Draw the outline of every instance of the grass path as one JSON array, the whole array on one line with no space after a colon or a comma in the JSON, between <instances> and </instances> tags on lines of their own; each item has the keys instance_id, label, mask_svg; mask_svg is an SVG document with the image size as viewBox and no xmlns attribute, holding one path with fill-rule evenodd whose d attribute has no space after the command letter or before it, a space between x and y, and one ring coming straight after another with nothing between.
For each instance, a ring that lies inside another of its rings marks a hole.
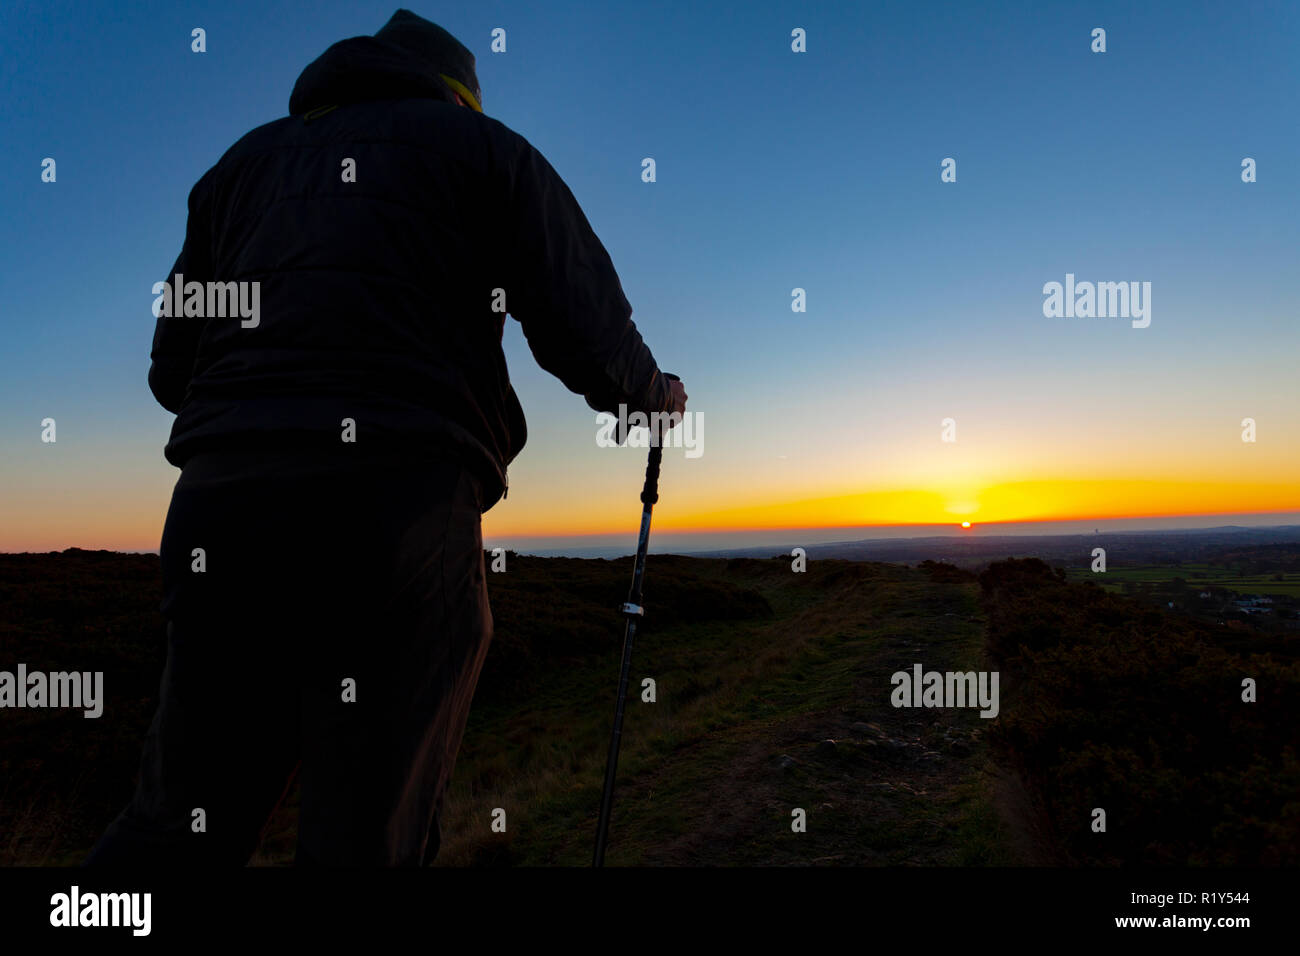
<instances>
[{"instance_id":1,"label":"grass path","mask_svg":"<svg viewBox=\"0 0 1300 956\"><path fill-rule=\"evenodd\" d=\"M776 615L763 621L705 623L645 637L634 652L634 691L644 676L657 680L658 701L629 698L608 865L824 865L1009 863L1006 836L997 821L980 719L975 711L892 709L889 675L920 661L928 670L978 669L982 629L973 583L938 583L919 570L881 564L814 563L806 574L794 574L782 562L700 562L699 573L761 592ZM440 864L588 865L617 665L616 634L609 657L538 688L537 697L475 711L445 813ZM491 811L506 809L507 833L490 832ZM791 811L806 812L807 831L792 832Z\"/></svg>"}]
</instances>

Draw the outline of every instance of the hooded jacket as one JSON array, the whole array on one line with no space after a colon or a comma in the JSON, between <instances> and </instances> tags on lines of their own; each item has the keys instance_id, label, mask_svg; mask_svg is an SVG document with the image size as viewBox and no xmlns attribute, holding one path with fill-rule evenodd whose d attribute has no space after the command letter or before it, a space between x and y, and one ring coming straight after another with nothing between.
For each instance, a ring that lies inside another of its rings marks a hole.
<instances>
[{"instance_id":1,"label":"hooded jacket","mask_svg":"<svg viewBox=\"0 0 1300 956\"><path fill-rule=\"evenodd\" d=\"M356 460L377 452L458 456L481 481L484 512L506 492L508 466L526 443L526 421L509 379L501 344L506 313L518 319L536 361L596 411L664 411L670 406L670 388L639 333L611 260L566 184L532 144L498 121L455 104L435 65L389 38L357 37L336 43L301 73L290 98L290 116L251 130L204 175L190 192L185 245L165 281L205 284L204 304L214 306L210 283L259 283L257 321L208 308L201 317L158 315L148 382L160 405L177 415L163 455L178 468L200 450L312 447ZM355 441L342 441L348 418Z\"/></svg>"}]
</instances>

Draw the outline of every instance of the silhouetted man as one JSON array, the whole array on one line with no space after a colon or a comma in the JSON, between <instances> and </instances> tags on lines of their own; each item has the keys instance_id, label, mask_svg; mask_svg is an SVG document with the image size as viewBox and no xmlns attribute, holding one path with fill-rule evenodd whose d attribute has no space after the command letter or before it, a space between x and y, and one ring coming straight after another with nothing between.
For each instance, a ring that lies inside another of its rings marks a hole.
<instances>
[{"instance_id":1,"label":"silhouetted man","mask_svg":"<svg viewBox=\"0 0 1300 956\"><path fill-rule=\"evenodd\" d=\"M479 516L506 493L506 469L525 443L525 421L508 377L501 343L506 309L518 319L537 362L598 411L684 411L686 393L662 374L637 330L611 261L565 183L528 141L482 113L474 57L458 40L428 21L401 9L376 35L339 41L302 72L290 97L289 116L250 131L191 191L185 244L159 295L149 383L160 404L177 415L164 456L180 469L160 545L169 649L160 702L144 747L137 793L91 853L88 863L246 863L296 771L301 785L297 862L330 865L413 865L431 861L439 844L438 814L491 634Z\"/></svg>"}]
</instances>

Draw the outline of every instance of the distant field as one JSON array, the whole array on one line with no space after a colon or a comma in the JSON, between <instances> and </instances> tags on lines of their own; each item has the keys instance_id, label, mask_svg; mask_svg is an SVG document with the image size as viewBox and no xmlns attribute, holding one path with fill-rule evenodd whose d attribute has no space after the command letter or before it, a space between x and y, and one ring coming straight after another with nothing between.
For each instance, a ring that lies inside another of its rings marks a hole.
<instances>
[{"instance_id":1,"label":"distant field","mask_svg":"<svg viewBox=\"0 0 1300 956\"><path fill-rule=\"evenodd\" d=\"M1276 580L1274 574L1244 575L1230 569L1194 564L1185 564L1178 566L1147 566L1111 567L1104 573L1095 573L1086 568L1067 568L1067 577L1071 580L1090 580L1109 590L1120 591L1124 582L1141 583L1165 583L1181 577L1192 587L1199 585L1212 585L1243 593L1287 596L1300 599L1300 572L1281 573L1282 580Z\"/></svg>"}]
</instances>

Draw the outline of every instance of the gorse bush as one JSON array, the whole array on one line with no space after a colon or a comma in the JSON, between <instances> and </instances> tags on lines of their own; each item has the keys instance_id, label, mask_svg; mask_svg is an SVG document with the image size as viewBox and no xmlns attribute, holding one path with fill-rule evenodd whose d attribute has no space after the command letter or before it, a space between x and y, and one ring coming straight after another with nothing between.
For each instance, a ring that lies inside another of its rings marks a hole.
<instances>
[{"instance_id":1,"label":"gorse bush","mask_svg":"<svg viewBox=\"0 0 1300 956\"><path fill-rule=\"evenodd\" d=\"M1002 707L991 738L1047 812L1043 828L1053 836L1047 855L1069 862L1103 864L1271 865L1300 863L1300 768L1297 764L1296 704L1300 681L1297 641L1272 638L1264 651L1258 638L1142 607L1088 583L1066 583L1062 573L1033 558L994 563L979 577L989 621L987 651L1002 675ZM1243 679L1256 681L1258 702L1243 702ZM1093 809L1106 811L1106 832L1093 832Z\"/></svg>"}]
</instances>

